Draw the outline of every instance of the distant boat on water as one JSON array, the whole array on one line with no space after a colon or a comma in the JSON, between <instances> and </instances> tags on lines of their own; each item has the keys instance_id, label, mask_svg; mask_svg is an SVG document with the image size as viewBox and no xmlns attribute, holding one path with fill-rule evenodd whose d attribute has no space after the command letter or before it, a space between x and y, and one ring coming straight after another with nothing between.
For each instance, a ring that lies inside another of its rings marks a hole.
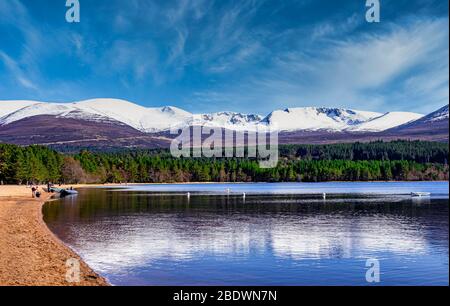
<instances>
[{"instance_id":1,"label":"distant boat on water","mask_svg":"<svg viewBox=\"0 0 450 306\"><path fill-rule=\"evenodd\" d=\"M413 197L430 197L431 195L431 193L427 192L412 192L411 195Z\"/></svg>"}]
</instances>

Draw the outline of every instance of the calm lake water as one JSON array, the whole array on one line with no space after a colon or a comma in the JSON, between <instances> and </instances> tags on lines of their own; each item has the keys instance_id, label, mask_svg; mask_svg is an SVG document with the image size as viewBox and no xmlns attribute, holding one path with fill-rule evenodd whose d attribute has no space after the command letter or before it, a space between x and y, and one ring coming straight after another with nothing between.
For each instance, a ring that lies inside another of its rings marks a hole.
<instances>
[{"instance_id":1,"label":"calm lake water","mask_svg":"<svg viewBox=\"0 0 450 306\"><path fill-rule=\"evenodd\" d=\"M150 185L126 187L118 189L84 189L77 195L44 205L44 218L51 230L61 239L81 255L88 264L115 285L373 285L366 282L366 259L376 259L380 261L381 285L449 285L449 263L448 182L431 183L337 183L315 184L258 184ZM432 192L432 198L412 199L409 194L414 191ZM325 191L327 199L321 197Z\"/></svg>"}]
</instances>

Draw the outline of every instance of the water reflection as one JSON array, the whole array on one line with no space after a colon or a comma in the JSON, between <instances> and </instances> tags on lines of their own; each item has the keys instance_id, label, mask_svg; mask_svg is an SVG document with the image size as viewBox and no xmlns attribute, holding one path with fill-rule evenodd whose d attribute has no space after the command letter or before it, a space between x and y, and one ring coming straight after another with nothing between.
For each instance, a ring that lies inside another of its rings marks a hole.
<instances>
[{"instance_id":1,"label":"water reflection","mask_svg":"<svg viewBox=\"0 0 450 306\"><path fill-rule=\"evenodd\" d=\"M67 199L46 205L44 209L45 218L51 229L64 241L78 251L91 266L118 284L256 284L334 284L363 284L364 260L373 257L384 260L384 267L389 269L384 280L394 282L426 281L448 284L448 200L430 200L430 204L414 203L410 199L393 198L386 201L378 198L357 198L350 196L345 199L332 199L325 201L297 196L249 196L244 200L238 196L193 196L189 199L183 195L155 195L138 191L116 192L105 190L84 190L76 199ZM397 274L399 267L407 267L408 281ZM426 280L418 278L431 268L435 273ZM319 271L328 276L320 278Z\"/></svg>"}]
</instances>

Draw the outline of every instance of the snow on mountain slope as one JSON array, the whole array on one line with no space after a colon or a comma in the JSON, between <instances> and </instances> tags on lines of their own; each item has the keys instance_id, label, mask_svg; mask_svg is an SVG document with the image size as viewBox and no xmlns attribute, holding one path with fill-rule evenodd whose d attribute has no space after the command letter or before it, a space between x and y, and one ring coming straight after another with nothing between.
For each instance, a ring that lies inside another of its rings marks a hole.
<instances>
[{"instance_id":1,"label":"snow on mountain slope","mask_svg":"<svg viewBox=\"0 0 450 306\"><path fill-rule=\"evenodd\" d=\"M232 112L221 112L210 114L201 114L195 115L175 107L147 108L124 100L112 99L95 99L71 103L48 103L28 101L0 101L0 125L6 125L27 118L43 115L102 122L112 121L127 125L142 132L151 133L166 131L173 127L183 127L195 125L224 128L232 130L246 131L252 131L269 127L273 130L284 131L341 131L360 132L367 131L374 132L383 131L419 119L422 115L411 113L380 113L334 108L317 108L313 107L299 108L292 108L284 110L276 110L263 119L262 116ZM448 116L448 106L435 113L436 118Z\"/></svg>"},{"instance_id":2,"label":"snow on mountain slope","mask_svg":"<svg viewBox=\"0 0 450 306\"><path fill-rule=\"evenodd\" d=\"M113 120L130 126L138 130L145 132L157 132L169 129L173 125L180 125L192 117L191 114L175 107L151 108L146 108L123 100L109 99L96 99L72 103L44 103L34 102L34 104L29 105L17 103L18 104L9 104L8 108L3 111L4 115L0 117L0 125L4 125L27 118L36 116L45 115L56 116L62 118L68 118L81 119L93 121L109 121ZM22 105L26 107L18 109Z\"/></svg>"},{"instance_id":3,"label":"snow on mountain slope","mask_svg":"<svg viewBox=\"0 0 450 306\"><path fill-rule=\"evenodd\" d=\"M248 115L230 112L224 112L212 114L207 114L195 115L175 107L147 108L127 101L114 99L96 99L72 103L49 103L35 102L31 105L23 104L24 108L14 107L9 107L0 118L0 125L6 125L26 118L43 115L47 115L56 116L62 118L70 118L99 121L114 120L130 126L140 131L148 133L166 131L173 127L180 127L194 125L202 125L214 127L219 127L231 129L246 129L257 124L261 121L262 117L255 115Z\"/></svg>"},{"instance_id":4,"label":"snow on mountain slope","mask_svg":"<svg viewBox=\"0 0 450 306\"><path fill-rule=\"evenodd\" d=\"M63 115L69 113L74 110L72 106L59 104L37 103L23 108L19 109L0 118L0 122L2 125L11 123L26 118L43 115L52 115L56 116Z\"/></svg>"},{"instance_id":5,"label":"snow on mountain slope","mask_svg":"<svg viewBox=\"0 0 450 306\"><path fill-rule=\"evenodd\" d=\"M88 113L95 113L113 119L131 126L141 131L149 133L163 131L168 129L172 126L180 125L185 121L192 117L192 114L175 107L151 108L143 107L127 101L114 99L95 99L74 103L76 107Z\"/></svg>"},{"instance_id":6,"label":"snow on mountain slope","mask_svg":"<svg viewBox=\"0 0 450 306\"><path fill-rule=\"evenodd\" d=\"M229 129L234 130L242 130L251 131L255 130L260 123L263 117L258 115L251 115L239 113L231 112L218 112L220 113L207 114L193 115L192 119L185 124L193 126L197 125Z\"/></svg>"},{"instance_id":7,"label":"snow on mountain slope","mask_svg":"<svg viewBox=\"0 0 450 306\"><path fill-rule=\"evenodd\" d=\"M447 105L442 108L424 117L423 116L423 121L426 122L434 122L438 121L447 120L449 119L449 105Z\"/></svg>"},{"instance_id":8,"label":"snow on mountain slope","mask_svg":"<svg viewBox=\"0 0 450 306\"><path fill-rule=\"evenodd\" d=\"M332 108L322 108L309 107L305 108L291 108L283 111L279 110L273 112L268 116L262 122L273 129L277 129L281 131L288 131L305 130L312 131L323 130L340 131L345 130L350 127L359 125L367 121L383 115L379 113L360 111Z\"/></svg>"},{"instance_id":9,"label":"snow on mountain slope","mask_svg":"<svg viewBox=\"0 0 450 306\"><path fill-rule=\"evenodd\" d=\"M375 118L363 123L349 129L347 131L356 131L375 132L384 131L394 127L408 123L419 119L423 117L423 115L414 113L404 112L390 112Z\"/></svg>"},{"instance_id":10,"label":"snow on mountain slope","mask_svg":"<svg viewBox=\"0 0 450 306\"><path fill-rule=\"evenodd\" d=\"M25 107L38 103L38 102L31 101L27 101L23 100L24 101L1 101L0 106L0 117L2 117L17 111Z\"/></svg>"},{"instance_id":11,"label":"snow on mountain slope","mask_svg":"<svg viewBox=\"0 0 450 306\"><path fill-rule=\"evenodd\" d=\"M49 116L54 116L62 118L66 118L81 119L95 121L110 121L111 119L106 117L100 116L94 113L86 113L79 109L73 104L42 103L36 103L25 107L8 114L0 118L0 125L4 125L8 124L27 118L44 115Z\"/></svg>"}]
</instances>

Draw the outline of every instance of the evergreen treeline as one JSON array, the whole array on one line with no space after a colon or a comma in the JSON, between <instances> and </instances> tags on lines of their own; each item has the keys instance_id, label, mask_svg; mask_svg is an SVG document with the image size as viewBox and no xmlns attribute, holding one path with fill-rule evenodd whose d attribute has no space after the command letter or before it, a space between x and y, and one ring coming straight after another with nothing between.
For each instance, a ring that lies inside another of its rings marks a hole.
<instances>
[{"instance_id":1,"label":"evergreen treeline","mask_svg":"<svg viewBox=\"0 0 450 306\"><path fill-rule=\"evenodd\" d=\"M20 147L14 145L0 144L0 183L3 184L9 183L13 184L31 182L45 182L52 181L56 182L62 179L61 173L64 163L64 156L52 150L45 147L39 146Z\"/></svg>"},{"instance_id":2,"label":"evergreen treeline","mask_svg":"<svg viewBox=\"0 0 450 306\"><path fill-rule=\"evenodd\" d=\"M277 167L272 169L261 169L255 159L200 159L188 158L176 159L171 157L168 151L143 150L111 153L94 153L86 150L74 155L63 155L47 148L38 146L22 147L0 144L0 182L5 183L50 182L81 183L114 183L125 182L148 183L181 182L281 182L360 181L391 180L448 180L448 145L439 143L398 141L390 143L378 142L366 144L306 145L280 146L280 153L282 157Z\"/></svg>"},{"instance_id":3,"label":"evergreen treeline","mask_svg":"<svg viewBox=\"0 0 450 306\"><path fill-rule=\"evenodd\" d=\"M291 159L295 158L311 160L352 160L356 161L371 160L403 160L414 161L420 163L440 163L447 164L448 158L448 144L434 142L412 141L401 141L387 142L377 141L379 142L363 143L337 144L327 145L288 145L280 146L280 155Z\"/></svg>"}]
</instances>

